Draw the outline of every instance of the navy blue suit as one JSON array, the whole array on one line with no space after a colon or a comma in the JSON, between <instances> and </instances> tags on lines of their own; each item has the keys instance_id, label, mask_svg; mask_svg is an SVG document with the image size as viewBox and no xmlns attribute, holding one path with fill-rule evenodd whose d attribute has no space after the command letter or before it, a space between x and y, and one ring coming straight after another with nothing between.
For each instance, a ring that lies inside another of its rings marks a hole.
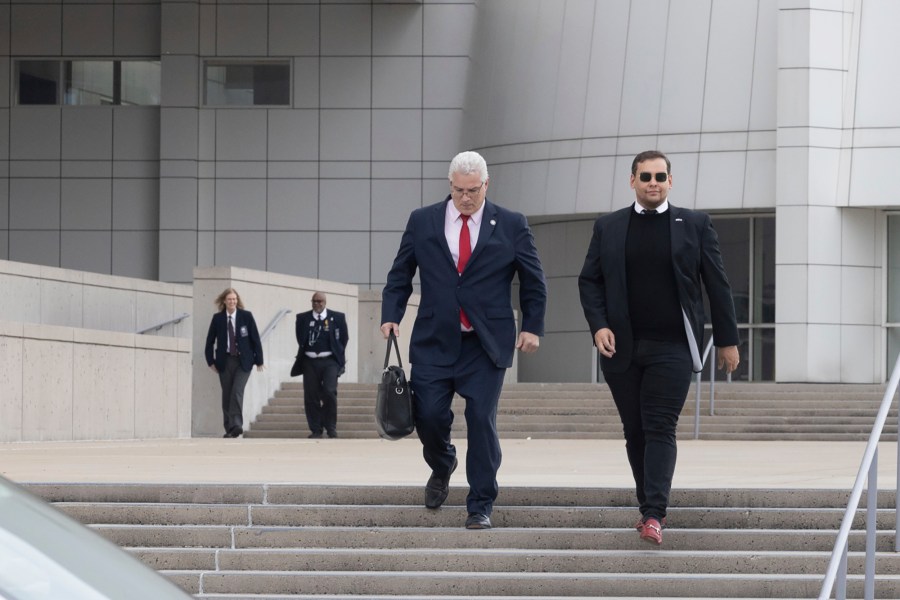
<instances>
[{"instance_id":1,"label":"navy blue suit","mask_svg":"<svg viewBox=\"0 0 900 600\"><path fill-rule=\"evenodd\" d=\"M522 330L542 337L547 293L543 272L531 231L524 216L500 207L486 200L476 246L463 273L459 274L446 239L444 225L449 195L444 201L412 211L382 294L382 323L401 323L413 285L413 277L419 272L421 302L410 338L411 386L415 401L417 434L422 442L425 460L436 474L447 475L455 459L455 448L449 440L453 415L449 407L455 392L465 399L468 436L467 472L470 488L467 503L468 512L490 515L497 492L496 474L502 459L496 427L496 412L505 369L512 365L517 335L512 300L512 280L518 275ZM474 335L462 335L459 309L463 308L474 329Z\"/></svg>"},{"instance_id":2,"label":"navy blue suit","mask_svg":"<svg viewBox=\"0 0 900 600\"><path fill-rule=\"evenodd\" d=\"M238 353L237 357L229 356L228 349L227 315L225 309L214 314L211 321L205 345L205 357L208 365L214 365L219 375L222 391L222 405L225 433L242 432L243 418L242 411L243 391L254 364L260 366L264 364L261 340L255 320L251 312L238 308L235 312L235 336Z\"/></svg>"}]
</instances>

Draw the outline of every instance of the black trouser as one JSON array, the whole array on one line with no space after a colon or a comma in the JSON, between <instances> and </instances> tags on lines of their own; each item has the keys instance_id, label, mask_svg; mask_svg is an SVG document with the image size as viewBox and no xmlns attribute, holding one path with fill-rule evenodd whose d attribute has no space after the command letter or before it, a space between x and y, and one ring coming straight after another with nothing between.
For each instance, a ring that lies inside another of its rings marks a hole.
<instances>
[{"instance_id":1,"label":"black trouser","mask_svg":"<svg viewBox=\"0 0 900 600\"><path fill-rule=\"evenodd\" d=\"M413 391L417 434L423 445L423 457L430 468L442 478L446 477L456 457L456 448L451 442L451 428L454 416L450 406L455 392L464 398L468 448L466 458L466 471L470 490L467 497L467 512L490 515L498 492L497 473L501 463L502 455L496 424L498 402L506 369L497 367L486 353L476 335L463 335L461 354L453 365L443 366L416 364L411 369L411 387Z\"/></svg>"},{"instance_id":2,"label":"black trouser","mask_svg":"<svg viewBox=\"0 0 900 600\"><path fill-rule=\"evenodd\" d=\"M628 458L636 485L636 493L642 516L663 519L666 515L677 455L676 429L680 413L684 405L692 374L692 361L687 344L636 339L631 363L625 372L603 372L611 391L623 425Z\"/></svg>"},{"instance_id":3,"label":"black trouser","mask_svg":"<svg viewBox=\"0 0 900 600\"><path fill-rule=\"evenodd\" d=\"M224 369L218 373L222 390L222 399L223 423L226 434L235 429L242 429L243 419L242 410L244 389L251 373L242 369L240 359L236 356L229 355Z\"/></svg>"},{"instance_id":4,"label":"black trouser","mask_svg":"<svg viewBox=\"0 0 900 600\"><path fill-rule=\"evenodd\" d=\"M304 404L308 425L311 432L315 434L321 434L323 429L331 435L336 434L337 406L337 389L338 375L340 368L336 359L332 356L318 358L304 358L303 363L303 370Z\"/></svg>"}]
</instances>

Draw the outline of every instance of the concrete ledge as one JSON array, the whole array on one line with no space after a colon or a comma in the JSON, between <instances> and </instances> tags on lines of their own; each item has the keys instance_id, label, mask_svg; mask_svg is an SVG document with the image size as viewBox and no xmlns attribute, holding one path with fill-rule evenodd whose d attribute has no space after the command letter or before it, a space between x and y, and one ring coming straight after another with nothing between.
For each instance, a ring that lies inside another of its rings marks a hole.
<instances>
[{"instance_id":1,"label":"concrete ledge","mask_svg":"<svg viewBox=\"0 0 900 600\"><path fill-rule=\"evenodd\" d=\"M3 391L3 401L0 405L0 442L172 438L190 436L190 340L150 337L127 333L27 323L0 322L0 357L5 367L0 374L0 387Z\"/></svg>"}]
</instances>

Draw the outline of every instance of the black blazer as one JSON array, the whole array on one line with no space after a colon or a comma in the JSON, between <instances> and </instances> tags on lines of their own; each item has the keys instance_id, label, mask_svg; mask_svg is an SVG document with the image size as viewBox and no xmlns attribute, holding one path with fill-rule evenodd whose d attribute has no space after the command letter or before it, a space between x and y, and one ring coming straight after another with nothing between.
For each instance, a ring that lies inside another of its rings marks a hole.
<instances>
[{"instance_id":1,"label":"black blazer","mask_svg":"<svg viewBox=\"0 0 900 600\"><path fill-rule=\"evenodd\" d=\"M544 335L544 319L547 296L546 283L531 231L523 215L500 207L486 200L478 240L463 274L459 274L446 240L444 225L448 196L444 201L412 211L382 295L382 322L400 323L406 310L407 301L413 289L413 278L418 269L420 284L420 304L410 340L410 363L443 366L452 365L459 355L461 344L459 312L462 307L471 322L485 351L498 368L507 368L512 365L516 339L516 324L511 299L513 278L517 275L519 282L519 302L522 315L522 330L540 336Z\"/></svg>"},{"instance_id":2,"label":"black blazer","mask_svg":"<svg viewBox=\"0 0 900 600\"><path fill-rule=\"evenodd\" d=\"M694 370L699 372L705 318L701 282L709 299L714 342L718 348L740 344L730 286L724 268L715 231L708 215L702 212L676 207L670 203L667 213L670 219L671 251L676 285L684 319L687 339L691 349ZM610 328L615 335L616 352L610 359L601 355L601 367L612 372L625 371L630 363L633 347L633 338L628 308L625 259L625 239L634 205L599 217L595 222L591 242L578 280L581 302L592 336L601 328Z\"/></svg>"},{"instance_id":3,"label":"black blazer","mask_svg":"<svg viewBox=\"0 0 900 600\"><path fill-rule=\"evenodd\" d=\"M329 349L343 371L346 363L345 349L349 339L347 324L345 314L331 309L327 309L326 321L328 325L328 330L323 332L326 336ZM308 339L310 324L314 321L313 310L296 315L295 332L297 341L299 346L297 358L302 362L305 357L304 347Z\"/></svg>"},{"instance_id":4,"label":"black blazer","mask_svg":"<svg viewBox=\"0 0 900 600\"><path fill-rule=\"evenodd\" d=\"M263 351L260 336L252 313L242 309L236 309L235 318L235 332L242 371L250 372L254 364L263 365ZM216 365L217 370L221 371L225 368L228 354L227 337L227 325L226 310L213 314L206 341L205 352L206 361L208 365Z\"/></svg>"}]
</instances>

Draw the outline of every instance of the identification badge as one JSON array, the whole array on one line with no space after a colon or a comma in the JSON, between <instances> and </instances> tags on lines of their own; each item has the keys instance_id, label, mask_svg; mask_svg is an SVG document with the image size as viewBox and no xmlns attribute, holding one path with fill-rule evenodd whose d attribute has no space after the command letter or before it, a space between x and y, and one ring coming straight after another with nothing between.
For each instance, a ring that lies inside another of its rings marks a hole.
<instances>
[{"instance_id":1,"label":"identification badge","mask_svg":"<svg viewBox=\"0 0 900 600\"><path fill-rule=\"evenodd\" d=\"M241 337L247 337L248 335L248 330L246 326L241 326L240 329L240 333Z\"/></svg>"}]
</instances>

